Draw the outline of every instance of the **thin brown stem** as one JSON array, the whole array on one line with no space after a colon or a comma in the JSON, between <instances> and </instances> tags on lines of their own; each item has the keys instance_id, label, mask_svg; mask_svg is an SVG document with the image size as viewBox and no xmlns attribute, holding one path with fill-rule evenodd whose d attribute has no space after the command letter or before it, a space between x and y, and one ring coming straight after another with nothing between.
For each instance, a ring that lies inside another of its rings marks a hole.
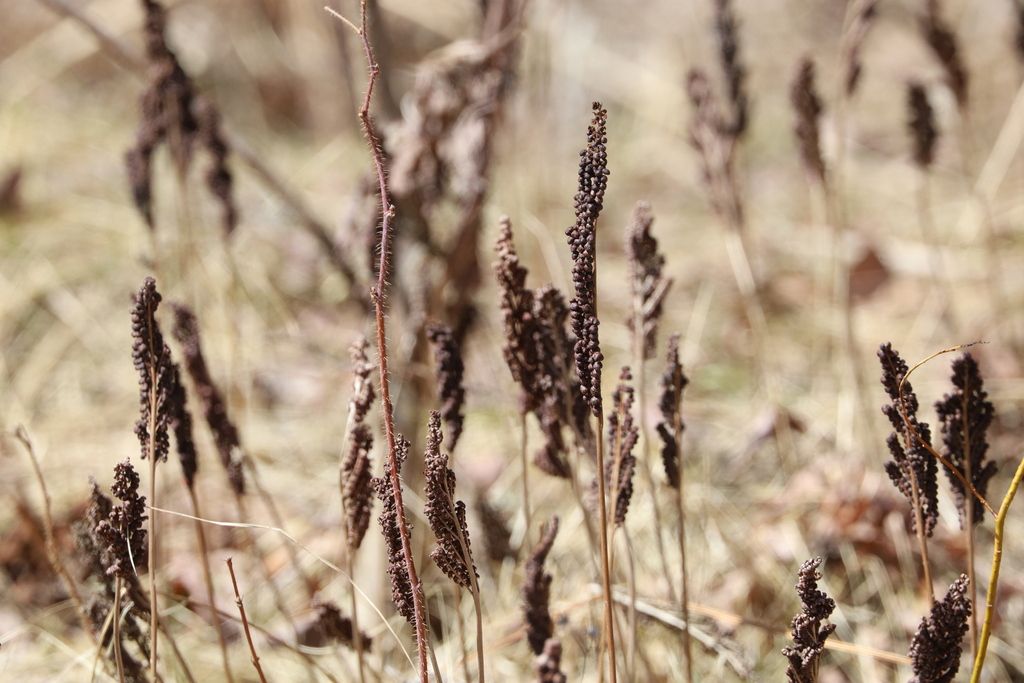
<instances>
[{"instance_id":1,"label":"thin brown stem","mask_svg":"<svg viewBox=\"0 0 1024 683\"><path fill-rule=\"evenodd\" d=\"M522 490L525 531L522 545L523 557L527 556L532 547L530 536L532 528L532 520L529 499L529 488L528 475L529 465L527 453L527 414L520 410L519 420L520 432L520 459L522 467Z\"/></svg>"},{"instance_id":2,"label":"thin brown stem","mask_svg":"<svg viewBox=\"0 0 1024 683\"><path fill-rule=\"evenodd\" d=\"M925 527L920 493L915 470L909 467L913 509L916 533L922 558L923 571L926 593L930 605L934 600L934 591L932 582Z\"/></svg>"},{"instance_id":3,"label":"thin brown stem","mask_svg":"<svg viewBox=\"0 0 1024 683\"><path fill-rule=\"evenodd\" d=\"M259 663L259 659L254 646L245 612L243 601L239 592L231 558L229 556L226 561L230 575L242 626L244 631L251 655L251 659L262 683L267 683L265 676Z\"/></svg>"},{"instance_id":4,"label":"thin brown stem","mask_svg":"<svg viewBox=\"0 0 1024 683\"><path fill-rule=\"evenodd\" d=\"M156 516L151 514L148 538L148 566L150 597L150 630L150 674L153 681L158 680L157 671L157 654L159 623L159 610L155 576L156 570ZM157 398L157 380L155 372L150 393L151 403L149 415L149 426L150 442L149 446L150 468L149 505L155 506L156 498L156 479L157 455L154 436L156 432L156 421L158 413Z\"/></svg>"},{"instance_id":5,"label":"thin brown stem","mask_svg":"<svg viewBox=\"0 0 1024 683\"><path fill-rule=\"evenodd\" d=\"M15 438L22 443L29 457L35 477L43 495L44 501L43 515L45 540L47 557L52 567L60 578L71 599L74 604L83 628L94 646L98 646L98 642L91 628L84 603L76 585L72 579L60 557L57 549L54 531L52 513L52 501L47 487L32 443L24 426L19 424L15 429Z\"/></svg>"},{"instance_id":6,"label":"thin brown stem","mask_svg":"<svg viewBox=\"0 0 1024 683\"><path fill-rule=\"evenodd\" d=\"M122 579L120 575L116 575L115 582L114 601L111 609L113 625L112 645L114 650L117 674L120 683L125 683L120 627L120 608L122 585Z\"/></svg>"},{"instance_id":7,"label":"thin brown stem","mask_svg":"<svg viewBox=\"0 0 1024 683\"><path fill-rule=\"evenodd\" d=\"M194 525L200 552L203 575L210 605L216 604L212 572L210 567L208 546L202 524L199 520L202 516L197 496L194 487L189 487L189 492L193 513L196 518ZM234 679L231 671L227 649L227 644L221 621L215 612L210 612L216 632L224 669L225 679L228 683L233 683Z\"/></svg>"},{"instance_id":8,"label":"thin brown stem","mask_svg":"<svg viewBox=\"0 0 1024 683\"><path fill-rule=\"evenodd\" d=\"M680 562L681 568L680 609L684 623L683 632L684 659L685 665L685 683L693 682L692 649L688 596L688 579L686 555L685 514L683 491L685 469L683 465L682 450L682 441L683 427L682 418L678 406L673 415L673 434L678 450L679 487L675 490L675 494L678 516L678 540L681 558Z\"/></svg>"},{"instance_id":9,"label":"thin brown stem","mask_svg":"<svg viewBox=\"0 0 1024 683\"><path fill-rule=\"evenodd\" d=\"M603 436L604 426L603 411L598 410L596 421L595 437L598 474L597 478L598 484L600 535L600 543L602 578L602 586L604 594L604 619L605 641L608 650L610 683L616 683L617 679L613 605L613 596L611 586L611 575L609 541L609 524L606 499L605 464Z\"/></svg>"}]
</instances>

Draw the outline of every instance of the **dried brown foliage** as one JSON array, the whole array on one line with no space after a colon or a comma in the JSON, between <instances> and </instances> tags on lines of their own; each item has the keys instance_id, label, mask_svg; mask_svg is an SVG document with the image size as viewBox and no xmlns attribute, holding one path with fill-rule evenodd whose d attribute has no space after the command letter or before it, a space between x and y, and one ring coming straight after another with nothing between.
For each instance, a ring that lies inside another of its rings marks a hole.
<instances>
[{"instance_id":1,"label":"dried brown foliage","mask_svg":"<svg viewBox=\"0 0 1024 683\"><path fill-rule=\"evenodd\" d=\"M542 655L545 643L553 636L553 622L549 611L550 587L553 580L552 575L544 571L544 564L553 544L558 531L559 523L558 516L553 516L541 539L527 560L524 571L524 581L522 590L524 616L526 623L526 635L528 643L535 655Z\"/></svg>"},{"instance_id":2,"label":"dried brown foliage","mask_svg":"<svg viewBox=\"0 0 1024 683\"><path fill-rule=\"evenodd\" d=\"M790 99L796 115L795 131L802 160L806 169L818 180L824 183L826 169L820 146L819 120L823 111L823 105L816 91L814 61L809 57L804 57L800 63L790 91Z\"/></svg>"},{"instance_id":3,"label":"dried brown foliage","mask_svg":"<svg viewBox=\"0 0 1024 683\"><path fill-rule=\"evenodd\" d=\"M94 528L97 539L102 540L101 554L106 573L125 579L137 575L136 567L145 565L147 557L146 531L142 524L149 518L146 514L146 498L138 493L140 479L129 461L125 460L115 466L115 478L111 490L114 496L123 503L117 506L110 506L105 519L97 519Z\"/></svg>"},{"instance_id":4,"label":"dried brown foliage","mask_svg":"<svg viewBox=\"0 0 1024 683\"><path fill-rule=\"evenodd\" d=\"M823 625L823 621L829 617L835 608L835 602L824 593L817 589L817 581L822 575L816 571L822 561L821 557L805 561L798 572L799 579L796 589L802 603L802 610L791 622L794 645L783 649L782 653L788 658L790 663L786 672L789 683L816 683L825 641L836 628L835 624Z\"/></svg>"},{"instance_id":5,"label":"dried brown foliage","mask_svg":"<svg viewBox=\"0 0 1024 683\"><path fill-rule=\"evenodd\" d=\"M958 672L962 653L961 642L968 630L968 619L971 613L971 602L966 593L969 581L967 575L961 575L959 579L951 585L945 597L941 602L933 601L930 616L923 619L912 641L909 653L915 675L908 683L951 683Z\"/></svg>"},{"instance_id":6,"label":"dried brown foliage","mask_svg":"<svg viewBox=\"0 0 1024 683\"><path fill-rule=\"evenodd\" d=\"M202 353L200 342L198 321L196 317L188 308L181 304L173 304L173 309L175 314L174 337L181 345L184 366L191 378L202 407L204 417L213 434L221 461L226 470L230 484L234 492L240 495L245 493L244 476L242 462L238 454L240 443L237 429L229 417L226 405L220 392L213 381Z\"/></svg>"},{"instance_id":7,"label":"dried brown foliage","mask_svg":"<svg viewBox=\"0 0 1024 683\"><path fill-rule=\"evenodd\" d=\"M650 232L654 217L647 202L638 202L631 225L626 229L625 252L630 266L630 284L633 296L633 308L627 320L630 330L635 332L639 326L643 357L647 359L653 358L655 353L657 327L661 318L664 300L673 280L662 276L665 259L663 255L658 253L658 242Z\"/></svg>"}]
</instances>

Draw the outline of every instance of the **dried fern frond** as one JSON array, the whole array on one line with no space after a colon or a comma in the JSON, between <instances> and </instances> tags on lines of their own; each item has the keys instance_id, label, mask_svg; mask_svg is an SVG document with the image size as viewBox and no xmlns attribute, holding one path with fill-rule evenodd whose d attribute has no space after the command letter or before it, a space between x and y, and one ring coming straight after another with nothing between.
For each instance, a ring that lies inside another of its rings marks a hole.
<instances>
[{"instance_id":1,"label":"dried fern frond","mask_svg":"<svg viewBox=\"0 0 1024 683\"><path fill-rule=\"evenodd\" d=\"M819 557L804 562L798 573L799 579L796 588L802 603L802 610L791 622L794 645L783 649L782 653L790 660L786 672L789 683L816 683L821 657L826 639L836 628L836 624L822 625L835 609L835 602L823 592L817 589L817 580L823 576L816 571L823 560Z\"/></svg>"},{"instance_id":2,"label":"dried fern frond","mask_svg":"<svg viewBox=\"0 0 1024 683\"><path fill-rule=\"evenodd\" d=\"M966 593L969 582L967 575L961 575L959 579L951 585L945 597L941 602L933 601L930 616L923 619L912 641L909 653L915 675L908 683L951 683L959 669L962 652L961 643L968 630L968 619L972 611L971 602Z\"/></svg>"},{"instance_id":3,"label":"dried fern frond","mask_svg":"<svg viewBox=\"0 0 1024 683\"><path fill-rule=\"evenodd\" d=\"M940 421L940 429L944 446L942 455L965 479L970 473L970 484L984 497L989 482L999 469L994 461L986 459L988 450L987 431L994 417L994 407L987 397L977 361L969 353L965 353L952 364L952 381L955 389L934 405ZM965 486L963 480L943 463L959 512L961 529L965 527L968 518L966 506L969 500L973 507L971 518L973 524L979 524L985 517L985 507Z\"/></svg>"}]
</instances>

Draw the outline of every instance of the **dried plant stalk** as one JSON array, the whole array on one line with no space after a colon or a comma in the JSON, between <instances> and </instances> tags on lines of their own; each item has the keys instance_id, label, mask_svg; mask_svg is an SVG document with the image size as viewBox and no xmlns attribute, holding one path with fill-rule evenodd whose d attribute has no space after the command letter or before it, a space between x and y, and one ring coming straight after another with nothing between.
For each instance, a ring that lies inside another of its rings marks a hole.
<instances>
[{"instance_id":1,"label":"dried plant stalk","mask_svg":"<svg viewBox=\"0 0 1024 683\"><path fill-rule=\"evenodd\" d=\"M162 297L156 289L155 279L148 277L136 296L132 316L132 335L134 339L132 354L135 366L140 375L140 396L141 418L136 425L136 433L140 442L142 459L150 458L150 477L149 498L151 507L156 505L156 469L158 461L166 461L169 446L168 429L173 417L169 400L174 388L171 384L173 380L172 363L155 315ZM156 589L156 553L155 549L156 529L155 519L150 519L148 548L150 600L150 676L156 681L157 675L159 618L158 595Z\"/></svg>"},{"instance_id":2,"label":"dried plant stalk","mask_svg":"<svg viewBox=\"0 0 1024 683\"><path fill-rule=\"evenodd\" d=\"M966 543L970 605L976 605L976 586L974 527L984 519L984 506L964 484L969 481L975 492L985 497L989 482L998 469L994 461L986 459L988 449L987 430L994 418L994 407L987 398L977 361L966 351L952 366L952 379L955 389L935 405L940 424L943 443L943 465L953 493ZM970 618L971 651L976 653L978 629L976 609Z\"/></svg>"},{"instance_id":3,"label":"dried plant stalk","mask_svg":"<svg viewBox=\"0 0 1024 683\"><path fill-rule=\"evenodd\" d=\"M578 191L575 200L576 222L566 232L573 261L573 278L575 295L570 304L570 317L575 337L574 358L583 398L596 420L596 456L598 471L601 560L604 597L604 629L609 658L610 682L616 683L617 678L612 601L608 519L604 472L603 417L601 390L601 370L603 362L598 333L597 296L596 221L602 208L608 173L607 162L606 111L597 101L593 105L593 121L588 130L586 149L581 152Z\"/></svg>"},{"instance_id":4,"label":"dried plant stalk","mask_svg":"<svg viewBox=\"0 0 1024 683\"><path fill-rule=\"evenodd\" d=\"M472 553L466 518L466 507L464 502L455 498L456 475L448 466L448 455L440 451L442 436L440 427L441 415L438 411L431 411L427 439L427 449L424 455L427 500L424 513L438 542L438 548L431 553L431 557L442 571L457 585L470 590L474 603L476 616L478 675L481 683L485 680L484 666L483 627L480 591L477 572Z\"/></svg>"},{"instance_id":5,"label":"dried plant stalk","mask_svg":"<svg viewBox=\"0 0 1024 683\"><path fill-rule=\"evenodd\" d=\"M918 400L909 382L905 381L909 368L887 342L877 351L883 370L881 381L892 402L881 408L895 430L886 441L894 460L885 463L886 472L898 489L910 501L913 514L913 528L918 538L922 559L927 594L932 597L931 575L926 539L931 536L938 518L937 468L931 445L930 427L917 419Z\"/></svg>"}]
</instances>

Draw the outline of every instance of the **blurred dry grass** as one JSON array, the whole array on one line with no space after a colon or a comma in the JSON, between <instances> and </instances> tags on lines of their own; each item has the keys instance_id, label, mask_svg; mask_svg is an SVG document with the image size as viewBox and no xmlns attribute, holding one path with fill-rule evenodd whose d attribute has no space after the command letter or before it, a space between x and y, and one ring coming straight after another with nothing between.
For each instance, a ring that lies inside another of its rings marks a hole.
<instances>
[{"instance_id":1,"label":"blurred dry grass","mask_svg":"<svg viewBox=\"0 0 1024 683\"><path fill-rule=\"evenodd\" d=\"M782 469L772 441L756 438L772 422L755 372L754 351L717 220L709 208L687 129L691 113L682 84L693 65L717 72L709 2L563 2L531 1L515 87L497 137L482 259L487 264L500 213L512 216L533 287L549 279L565 291L570 273L562 230L571 223L576 161L591 100L610 107L610 186L601 224L601 320L608 374L630 360L621 236L636 200L650 201L674 286L662 330L685 332L688 512L692 601L766 626L699 623L716 634L731 629L755 680L780 679L788 621L796 610L795 569L804 558L823 553L824 588L841 604L835 615L841 640L903 654L923 612L902 502L882 473L884 419L867 430L850 416L857 399L841 381L843 361L822 353L830 337L814 283L825 251L794 145L787 88L796 62L806 52L816 57L825 104L826 157L838 148L834 113L845 2L782 0L736 2L753 110L741 164L755 271L766 286L769 327L786 406L802 424L795 460ZM122 157L133 139L141 80L103 54L79 26L25 0L6 5L0 29L0 174L20 168L20 208L0 215L0 497L0 539L19 529L16 503L41 507L29 466L10 434L23 423L34 438L59 518L83 503L90 474L104 485L115 462L136 453L137 382L130 363L129 296L153 269L154 245L127 192ZM957 30L971 75L970 132L977 155L965 176L955 104L915 26L921 2L885 1L864 47L862 84L846 116L846 159L837 183L850 228L843 256L853 264L872 248L890 278L855 307L854 318L872 406L883 403L873 356L879 342L890 341L911 361L951 345L984 339L992 343L977 350L997 414L992 453L1003 467L990 490L1000 496L1021 453L1021 273L1024 170L1013 148L994 147L1021 84L1021 62L1013 50L1011 2L947 1L945 11ZM188 302L200 315L207 357L292 536L332 558L340 548L337 464L349 387L347 347L367 326L346 288L292 214L239 163L233 162L242 223L227 246L196 178L179 195L166 157L157 157L157 281L166 298ZM361 61L347 67L336 26L315 3L185 0L171 3L171 41L199 87L216 99L227 119L328 226L342 230L352 195L370 160L355 125L353 96L364 88ZM489 281L477 297L484 317L467 350L469 416L457 460L461 481L490 485L489 497L524 531L519 516L514 387L502 362L493 288ZM65 603L43 608L0 571L0 611L0 674L8 680L84 680L93 658ZM533 474L535 518L558 511L564 525L549 563L570 680L595 680L594 599L579 510L565 507L563 484ZM959 329L943 328L915 208L916 177L905 127L906 80L928 83L943 134L932 179L932 200ZM476 30L473 2L382 1L393 42L393 87L398 98L411 86L413 67L433 51ZM1024 579L1017 518L1011 517L991 680L1024 680ZM488 659L495 681L528 678L527 646L509 636L519 625L517 574L508 565L487 582ZM660 606L670 579L658 575L648 499L640 496L628 521L643 594ZM910 670L863 655L831 655L822 680L906 681ZM983 224L969 194L987 158L1010 153L1009 171L990 189L996 261L986 260ZM177 609L181 645L205 681L220 675L208 627L186 610ZM202 593L181 519L164 522L166 578ZM961 570L964 552L947 495L935 546L936 581L946 586ZM140 53L139 8L129 1L94 0L87 11ZM201 435L201 487L211 519L233 519L207 433ZM253 621L283 632L258 570L241 560L237 569ZM657 671L678 669L677 633L651 619L641 629ZM946 392L948 365L940 358L915 374L915 389L926 405ZM699 651L697 668L711 680L737 680L722 656ZM261 646L270 679L291 680L296 659ZM161 482L163 508L187 509L173 462ZM364 551L366 592L384 604L378 558ZM329 598L346 595L345 581L306 556ZM456 650L442 646L441 668L457 680ZM990 530L980 531L980 573L988 566ZM392 326L392 350L400 358L411 342ZM408 675L401 658L392 654L389 677ZM234 644L235 669L246 674L247 653ZM989 296L993 280L1006 296L1000 307ZM324 656L325 665L345 674L349 664ZM271 548L286 541L267 532L260 541ZM369 626L380 643L391 638L381 627ZM352 61L359 55L350 36L343 36ZM447 614L442 592L433 607Z\"/></svg>"}]
</instances>

